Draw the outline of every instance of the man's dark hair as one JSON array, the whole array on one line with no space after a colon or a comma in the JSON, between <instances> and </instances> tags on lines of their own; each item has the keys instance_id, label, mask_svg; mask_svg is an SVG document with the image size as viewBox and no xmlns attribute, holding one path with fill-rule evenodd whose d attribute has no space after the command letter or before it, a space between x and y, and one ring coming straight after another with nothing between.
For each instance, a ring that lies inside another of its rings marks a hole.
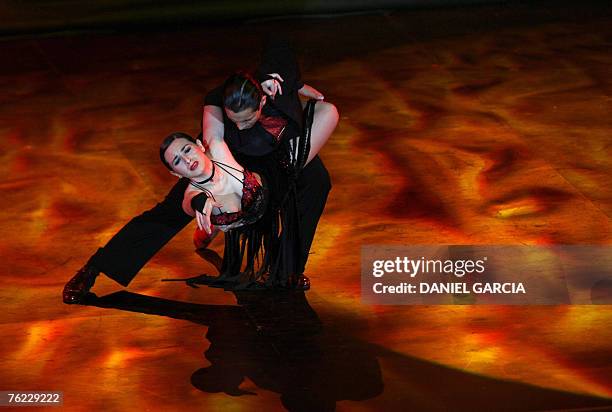
<instances>
[{"instance_id":1,"label":"man's dark hair","mask_svg":"<svg viewBox=\"0 0 612 412\"><path fill-rule=\"evenodd\" d=\"M188 140L196 144L196 140L191 136L185 133L181 132L174 132L166 137L162 142L160 146L159 152L160 154L160 158L162 162L168 169L172 171L171 165L166 161L165 157L165 153L168 148L172 143L174 141L178 139L183 138Z\"/></svg>"},{"instance_id":2,"label":"man's dark hair","mask_svg":"<svg viewBox=\"0 0 612 412\"><path fill-rule=\"evenodd\" d=\"M236 113L248 109L257 110L259 106L263 93L260 84L248 73L244 71L233 73L225 82L223 88L223 99L224 107Z\"/></svg>"}]
</instances>

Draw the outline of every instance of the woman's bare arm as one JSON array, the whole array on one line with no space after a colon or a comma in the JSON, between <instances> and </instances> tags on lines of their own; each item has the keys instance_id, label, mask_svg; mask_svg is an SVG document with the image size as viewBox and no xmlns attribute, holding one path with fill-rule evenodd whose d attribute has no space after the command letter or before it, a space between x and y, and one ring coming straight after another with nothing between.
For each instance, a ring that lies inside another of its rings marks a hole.
<instances>
[{"instance_id":1,"label":"woman's bare arm","mask_svg":"<svg viewBox=\"0 0 612 412\"><path fill-rule=\"evenodd\" d=\"M214 105L205 105L203 109L202 130L204 142L210 153L212 158L217 159L218 157L214 155L220 151L224 152L223 147L227 148L223 138L224 136L224 125L222 108Z\"/></svg>"},{"instance_id":2,"label":"woman's bare arm","mask_svg":"<svg viewBox=\"0 0 612 412\"><path fill-rule=\"evenodd\" d=\"M186 188L183 199L182 206L185 213L191 216L196 216L196 212L193 208L192 203L193 198L202 192L201 190L194 188L190 185Z\"/></svg>"}]
</instances>

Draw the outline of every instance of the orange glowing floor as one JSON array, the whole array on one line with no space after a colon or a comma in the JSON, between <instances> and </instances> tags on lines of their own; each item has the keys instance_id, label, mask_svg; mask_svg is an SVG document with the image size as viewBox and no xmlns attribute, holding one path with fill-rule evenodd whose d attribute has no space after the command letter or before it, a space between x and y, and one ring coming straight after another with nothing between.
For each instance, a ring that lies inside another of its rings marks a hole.
<instances>
[{"instance_id":1,"label":"orange glowing floor","mask_svg":"<svg viewBox=\"0 0 612 412\"><path fill-rule=\"evenodd\" d=\"M472 34L455 22L461 11L427 11L268 24L292 32L302 53L304 78L338 106L341 116L339 127L321 154L335 184L314 242L307 272L314 286L305 296L324 326L321 334L287 340L280 334L263 337L256 334L232 293L159 281L163 278L193 276L215 268L192 251L192 226L179 235L143 269L128 291L104 307L63 305L60 290L76 269L132 217L156 204L174 181L159 162L156 150L162 137L174 130L198 133L201 97L228 73L254 61L254 42L264 30L254 25L191 29L178 32L87 34L41 38L6 39L0 43L4 64L0 70L0 176L1 336L0 390L62 390L68 410L280 410L296 402L311 410L541 410L612 406L612 308L605 306L512 307L508 306L374 306L360 304L360 245L371 244L609 244L612 207L611 165L612 107L612 21L608 18L559 22L488 25ZM120 290L111 280L101 277L94 289L99 297ZM434 17L450 26L424 29L421 20ZM479 19L495 19L494 9L485 9ZM291 345L293 362L278 355ZM223 241L217 239L212 248L221 254ZM300 388L286 388L294 379Z\"/></svg>"}]
</instances>

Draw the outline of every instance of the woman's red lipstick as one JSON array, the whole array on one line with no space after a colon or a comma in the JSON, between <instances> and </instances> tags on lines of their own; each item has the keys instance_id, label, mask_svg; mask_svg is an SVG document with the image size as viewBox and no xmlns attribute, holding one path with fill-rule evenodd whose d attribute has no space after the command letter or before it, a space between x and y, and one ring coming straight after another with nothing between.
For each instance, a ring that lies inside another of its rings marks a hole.
<instances>
[{"instance_id":1,"label":"woman's red lipstick","mask_svg":"<svg viewBox=\"0 0 612 412\"><path fill-rule=\"evenodd\" d=\"M190 169L192 171L196 169L199 164L199 163L200 162L196 161L191 164Z\"/></svg>"}]
</instances>

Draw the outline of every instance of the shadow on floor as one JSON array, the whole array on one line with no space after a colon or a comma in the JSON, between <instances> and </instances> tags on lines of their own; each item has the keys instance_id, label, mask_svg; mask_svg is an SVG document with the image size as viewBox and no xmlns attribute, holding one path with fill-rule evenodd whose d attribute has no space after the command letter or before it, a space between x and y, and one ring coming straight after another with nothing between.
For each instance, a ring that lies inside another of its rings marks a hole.
<instances>
[{"instance_id":1,"label":"shadow on floor","mask_svg":"<svg viewBox=\"0 0 612 412\"><path fill-rule=\"evenodd\" d=\"M326 345L319 318L309 305L303 292L290 291L276 292L235 292L240 306L194 304L151 297L123 291L97 298L93 297L87 301L89 305L164 316L191 321L197 324L208 326L206 337L211 343L204 355L212 365L194 372L191 378L192 385L202 391L212 393L223 392L232 396L257 395L238 388L247 377L260 388L279 393L284 407L291 411L333 411L338 400L360 401L372 398L382 393L383 386L380 368L376 357L368 350L368 346L358 341L347 339L340 345Z\"/></svg>"},{"instance_id":2,"label":"shadow on floor","mask_svg":"<svg viewBox=\"0 0 612 412\"><path fill-rule=\"evenodd\" d=\"M239 306L194 304L151 297L122 291L98 298L92 297L87 303L94 306L165 316L189 321L209 327L206 337L211 343L204 355L212 365L193 372L191 379L192 385L202 391L212 393L225 393L231 396L257 395L238 387L247 377L260 388L280 393L283 407L291 411L334 411L339 400L365 401L381 395L385 387L387 395L373 402L386 410L444 410L463 411L486 410L509 411L558 410L609 410L612 404L609 400L537 387L522 383L492 379L403 355L351 336L357 317L332 314L328 316L331 326L323 327L318 316L310 306L303 292L245 292L235 293ZM384 384L379 359L384 359L386 374L394 379Z\"/></svg>"}]
</instances>

